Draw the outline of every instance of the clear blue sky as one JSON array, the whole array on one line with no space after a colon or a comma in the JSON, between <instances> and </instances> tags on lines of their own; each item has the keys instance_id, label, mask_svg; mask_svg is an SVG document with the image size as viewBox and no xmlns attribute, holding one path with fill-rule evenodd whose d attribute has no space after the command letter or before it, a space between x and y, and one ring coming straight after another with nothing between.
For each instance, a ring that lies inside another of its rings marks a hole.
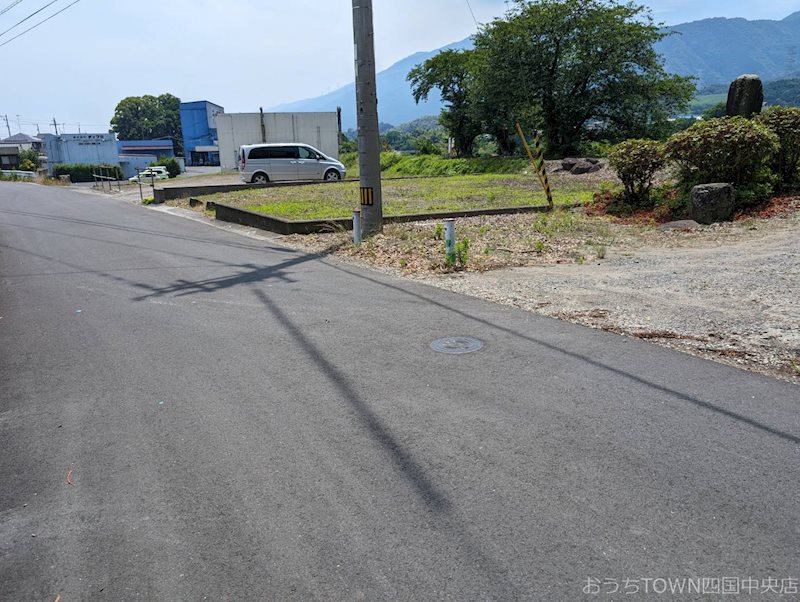
<instances>
[{"instance_id":1,"label":"clear blue sky","mask_svg":"<svg viewBox=\"0 0 800 602\"><path fill-rule=\"evenodd\" d=\"M353 50L350 0L83 0L35 30L0 48L4 83L0 101L0 115L8 114L15 133L18 114L24 131L35 134L37 122L42 131L53 131L46 124L54 118L76 132L79 121L83 131L105 131L117 101L126 96L170 92L186 100L208 99L223 105L230 111L251 111L328 92L353 80ZM417 51L434 49L469 36L476 27L465 0L374 0L379 69ZM658 20L671 24L715 16L780 19L800 8L800 0L652 0L647 3ZM51 0L24 0L0 17L0 31L4 31ZM503 14L506 6L502 0L470 0L478 21L485 22ZM1 43L75 0L57 0L52 6L0 38ZM15 0L0 0L1 11Z\"/></svg>"}]
</instances>

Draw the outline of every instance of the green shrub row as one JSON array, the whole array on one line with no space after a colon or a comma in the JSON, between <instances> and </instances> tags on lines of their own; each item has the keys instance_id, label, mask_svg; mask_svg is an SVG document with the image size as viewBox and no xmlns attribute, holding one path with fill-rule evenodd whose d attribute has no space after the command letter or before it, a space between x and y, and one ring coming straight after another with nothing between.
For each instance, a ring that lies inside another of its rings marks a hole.
<instances>
[{"instance_id":1,"label":"green shrub row","mask_svg":"<svg viewBox=\"0 0 800 602\"><path fill-rule=\"evenodd\" d=\"M727 117L703 120L669 138L665 144L647 140L629 140L614 147L609 155L610 162L624 186L623 200L628 209L652 207L658 202L650 193L655 175L668 160L676 165L679 187L678 194L685 204L692 186L723 181L732 184L736 190L738 207L743 208L769 198L777 186L787 188L800 185L800 108L771 107L751 120L740 117ZM670 203L675 206L675 199L670 199Z\"/></svg>"},{"instance_id":2,"label":"green shrub row","mask_svg":"<svg viewBox=\"0 0 800 602\"><path fill-rule=\"evenodd\" d=\"M63 175L69 175L71 182L75 183L82 182L94 182L93 174L103 175L124 180L123 172L119 166L104 164L95 165L91 164L56 164L53 169L54 178Z\"/></svg>"},{"instance_id":3,"label":"green shrub row","mask_svg":"<svg viewBox=\"0 0 800 602\"><path fill-rule=\"evenodd\" d=\"M391 151L381 153L381 169L384 174L391 175L416 176L444 176L498 174L513 174L520 173L530 167L528 161L522 158L484 157L454 159L446 158L438 155L426 154L408 155ZM348 175L355 177L358 173L358 153L344 153L340 156L340 160L348 170Z\"/></svg>"}]
</instances>

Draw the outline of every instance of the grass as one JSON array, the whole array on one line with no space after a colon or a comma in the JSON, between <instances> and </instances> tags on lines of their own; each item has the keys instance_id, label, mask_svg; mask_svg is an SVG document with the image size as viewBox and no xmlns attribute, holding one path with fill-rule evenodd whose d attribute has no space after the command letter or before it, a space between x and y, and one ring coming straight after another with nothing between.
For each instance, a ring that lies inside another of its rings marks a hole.
<instances>
[{"instance_id":1,"label":"grass","mask_svg":"<svg viewBox=\"0 0 800 602\"><path fill-rule=\"evenodd\" d=\"M689 110L692 115L701 115L706 110L717 105L718 104L727 100L727 94L717 94L715 95L701 95L694 98L690 104Z\"/></svg>"},{"instance_id":2,"label":"grass","mask_svg":"<svg viewBox=\"0 0 800 602\"><path fill-rule=\"evenodd\" d=\"M384 214L388 215L473 209L546 204L546 197L534 175L491 175L456 176L445 178L418 178L398 180L384 180L383 185ZM209 196L206 200L223 203L273 216L294 220L349 218L359 202L358 182L344 182L337 184L325 184L297 187L248 190ZM561 205L573 202L586 202L592 199L595 182L553 177L554 202Z\"/></svg>"}]
</instances>

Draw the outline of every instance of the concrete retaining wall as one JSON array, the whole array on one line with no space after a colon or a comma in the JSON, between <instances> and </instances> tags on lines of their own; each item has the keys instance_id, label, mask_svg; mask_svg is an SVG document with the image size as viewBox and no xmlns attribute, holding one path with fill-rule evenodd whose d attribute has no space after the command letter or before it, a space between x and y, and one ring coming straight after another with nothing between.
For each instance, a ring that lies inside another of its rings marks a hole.
<instances>
[{"instance_id":1,"label":"concrete retaining wall","mask_svg":"<svg viewBox=\"0 0 800 602\"><path fill-rule=\"evenodd\" d=\"M217 203L213 205L216 211L216 219L224 221L271 231L282 234L305 234L330 232L336 230L352 230L352 218L341 218L325 220L310 220L294 221L266 215ZM384 223L400 223L441 220L451 218L460 218L490 215L516 214L549 211L549 207L545 205L526 206L427 213L384 216ZM194 206L201 202L196 199L191 199L190 203ZM579 202L565 207L580 206Z\"/></svg>"},{"instance_id":2,"label":"concrete retaining wall","mask_svg":"<svg viewBox=\"0 0 800 602\"><path fill-rule=\"evenodd\" d=\"M252 189L263 188L274 188L303 186L323 183L319 181L293 181L291 182L268 182L264 184L252 184L244 183L217 185L191 186L169 187L154 190L154 198L156 203L162 203L169 200L197 197L229 192ZM335 183L331 183L327 185L338 185Z\"/></svg>"}]
</instances>

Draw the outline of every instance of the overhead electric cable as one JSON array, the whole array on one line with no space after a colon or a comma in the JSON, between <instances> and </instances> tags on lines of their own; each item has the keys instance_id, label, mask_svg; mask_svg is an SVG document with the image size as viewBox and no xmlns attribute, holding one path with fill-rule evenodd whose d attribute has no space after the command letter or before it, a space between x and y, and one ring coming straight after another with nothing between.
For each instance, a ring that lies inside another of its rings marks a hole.
<instances>
[{"instance_id":1,"label":"overhead electric cable","mask_svg":"<svg viewBox=\"0 0 800 602\"><path fill-rule=\"evenodd\" d=\"M0 15L1 15L7 12L22 2L24 0L16 0L9 5L1 10L0 11Z\"/></svg>"},{"instance_id":2,"label":"overhead electric cable","mask_svg":"<svg viewBox=\"0 0 800 602\"><path fill-rule=\"evenodd\" d=\"M82 0L75 0L75 1L43 20L27 29L16 36L0 44L0 48L6 45L48 21L76 4Z\"/></svg>"},{"instance_id":3,"label":"overhead electric cable","mask_svg":"<svg viewBox=\"0 0 800 602\"><path fill-rule=\"evenodd\" d=\"M476 25L476 27L480 28L480 25L476 17L470 2L470 0L466 0L467 5L474 21Z\"/></svg>"},{"instance_id":4,"label":"overhead electric cable","mask_svg":"<svg viewBox=\"0 0 800 602\"><path fill-rule=\"evenodd\" d=\"M48 4L29 15L8 29L1 33L0 34L0 38L4 35L30 19L47 8L59 0L52 0Z\"/></svg>"}]
</instances>

